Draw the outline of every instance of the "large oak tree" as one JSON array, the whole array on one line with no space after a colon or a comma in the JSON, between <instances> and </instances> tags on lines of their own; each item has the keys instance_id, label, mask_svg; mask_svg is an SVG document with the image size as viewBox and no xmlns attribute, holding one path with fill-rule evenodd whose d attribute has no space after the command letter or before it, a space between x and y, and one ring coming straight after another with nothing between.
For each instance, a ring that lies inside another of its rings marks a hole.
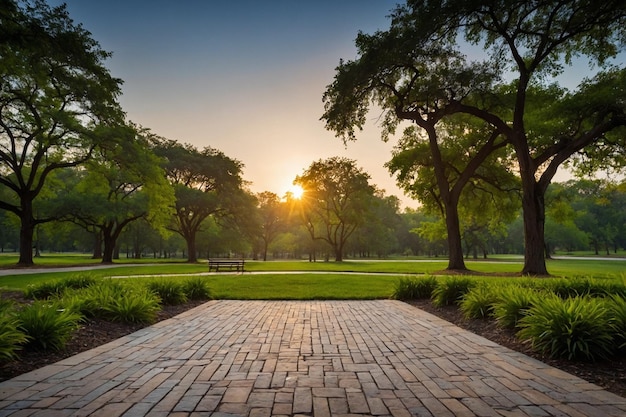
<instances>
[{"instance_id":1,"label":"large oak tree","mask_svg":"<svg viewBox=\"0 0 626 417\"><path fill-rule=\"evenodd\" d=\"M174 187L176 200L174 221L171 230L181 235L187 242L188 262L197 262L196 235L209 215L218 218L232 215L241 204L244 197L242 173L243 164L236 160L228 157L222 151L209 147L199 150L188 144L182 144L176 141L153 137L153 144L155 153L164 159L164 167L167 177Z\"/></svg>"},{"instance_id":2,"label":"large oak tree","mask_svg":"<svg viewBox=\"0 0 626 417\"><path fill-rule=\"evenodd\" d=\"M490 124L512 145L522 188L522 203L524 216L525 262L522 272L526 274L547 274L544 252L545 193L559 166L575 155L600 145L615 150L624 148L624 135L607 142L607 134L625 123L623 69L609 70L584 83L575 93L578 105L566 106L574 111L553 112L539 118L529 117L532 99L550 91L552 78L562 73L573 58L582 55L594 63L602 65L619 52L626 37L626 4L620 0L611 0L600 3L588 0L497 0L482 2L468 2L464 0L410 1L394 10L390 29L371 36L360 34L357 40L359 59L339 65L334 83L327 88L325 117L329 128L349 138L353 136L354 126L362 127L371 99L383 108L386 131L392 131L401 119L413 120L424 129L431 128L434 122L455 113L467 113ZM485 56L482 63L471 62L462 53L462 38L484 50ZM552 95L555 105L568 102L568 95ZM553 103L536 100L533 105L546 109ZM502 74L502 81L492 74ZM604 89L604 96L594 93ZM422 126L421 120L431 123Z\"/></svg>"},{"instance_id":3,"label":"large oak tree","mask_svg":"<svg viewBox=\"0 0 626 417\"><path fill-rule=\"evenodd\" d=\"M294 180L294 184L300 185L304 191L300 202L302 218L313 240L325 241L331 247L337 262L342 262L347 241L355 231L365 221L369 206L373 198L375 190L369 183L369 175L357 166L355 161L346 158L334 157L314 162Z\"/></svg>"},{"instance_id":4,"label":"large oak tree","mask_svg":"<svg viewBox=\"0 0 626 417\"><path fill-rule=\"evenodd\" d=\"M109 56L82 26L75 24L69 16L65 6L51 7L41 0L29 2L4 0L0 12L0 184L11 192L9 197L0 200L0 208L14 213L21 220L19 265L32 265L33 233L35 226L52 219L38 217L33 208L33 203L41 193L48 178L54 171L79 165L90 159L95 148L99 146L108 146L113 137L108 133L109 128L123 121L123 115L116 100L120 92L121 80L112 77L103 62Z\"/></svg>"}]
</instances>

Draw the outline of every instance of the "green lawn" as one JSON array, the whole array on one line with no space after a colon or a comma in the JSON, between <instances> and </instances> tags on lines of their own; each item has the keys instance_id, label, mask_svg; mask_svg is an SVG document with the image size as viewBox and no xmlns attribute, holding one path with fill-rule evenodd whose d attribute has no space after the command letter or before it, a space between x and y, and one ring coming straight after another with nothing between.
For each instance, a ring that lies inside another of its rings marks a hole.
<instances>
[{"instance_id":1,"label":"green lawn","mask_svg":"<svg viewBox=\"0 0 626 417\"><path fill-rule=\"evenodd\" d=\"M447 260L427 260L351 261L339 262L275 261L246 261L246 273L242 275L221 274L206 276L215 298L236 299L357 299L388 298L392 292L395 284L402 276L431 273L445 268ZM123 279L143 280L142 276L166 275L183 276L208 272L206 263L191 264L181 263L156 263L145 259L142 265L128 264L121 262L110 268L87 271L55 272L38 272L0 276L0 288L11 289L25 289L28 285L80 274L87 274L101 278L128 276L134 277ZM611 277L621 280L626 279L626 261L615 261L568 259L547 261L549 270L554 276L575 277L579 276L600 278ZM474 271L493 273L515 273L521 270L522 262L519 257L502 258L494 260L467 261L468 267ZM37 258L38 266L52 265L56 266L89 264L85 258L67 256ZM72 259L81 261L72 263Z\"/></svg>"}]
</instances>

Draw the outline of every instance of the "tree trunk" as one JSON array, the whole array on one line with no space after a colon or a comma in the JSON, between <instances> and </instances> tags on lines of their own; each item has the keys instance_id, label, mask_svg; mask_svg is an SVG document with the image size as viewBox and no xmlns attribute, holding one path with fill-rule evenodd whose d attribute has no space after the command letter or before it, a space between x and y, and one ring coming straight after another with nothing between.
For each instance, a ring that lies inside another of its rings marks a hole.
<instances>
[{"instance_id":1,"label":"tree trunk","mask_svg":"<svg viewBox=\"0 0 626 417\"><path fill-rule=\"evenodd\" d=\"M193 263L197 262L196 243L195 239L195 235L194 233L190 233L189 235L185 237L185 238L187 245L187 251L188 253L187 262L192 263Z\"/></svg>"},{"instance_id":2,"label":"tree trunk","mask_svg":"<svg viewBox=\"0 0 626 417\"><path fill-rule=\"evenodd\" d=\"M523 189L522 204L523 212L525 249L524 266L522 272L523 275L548 275L545 259L545 241L544 237L545 213L544 193L540 189L534 178L525 178L522 175Z\"/></svg>"},{"instance_id":3,"label":"tree trunk","mask_svg":"<svg viewBox=\"0 0 626 417\"><path fill-rule=\"evenodd\" d=\"M341 247L339 246L335 246L335 261L338 262L342 262L343 260L343 251Z\"/></svg>"},{"instance_id":4,"label":"tree trunk","mask_svg":"<svg viewBox=\"0 0 626 417\"><path fill-rule=\"evenodd\" d=\"M458 214L458 208L456 203L448 203L445 208L446 212L447 244L448 242L449 257L448 270L467 270L464 261L459 219Z\"/></svg>"},{"instance_id":5,"label":"tree trunk","mask_svg":"<svg viewBox=\"0 0 626 417\"><path fill-rule=\"evenodd\" d=\"M32 201L22 197L21 206L21 216L20 214L21 225L20 229L19 256L18 265L25 266L30 266L34 264L33 259L33 236L35 227L35 223L33 218Z\"/></svg>"},{"instance_id":6,"label":"tree trunk","mask_svg":"<svg viewBox=\"0 0 626 417\"><path fill-rule=\"evenodd\" d=\"M102 240L101 232L98 230L94 232L94 239L93 254L92 259L102 259L103 255Z\"/></svg>"},{"instance_id":7,"label":"tree trunk","mask_svg":"<svg viewBox=\"0 0 626 417\"><path fill-rule=\"evenodd\" d=\"M108 264L113 263L113 257L115 245L115 240L110 233L104 232L103 235L103 246L104 246L102 259L101 263Z\"/></svg>"}]
</instances>

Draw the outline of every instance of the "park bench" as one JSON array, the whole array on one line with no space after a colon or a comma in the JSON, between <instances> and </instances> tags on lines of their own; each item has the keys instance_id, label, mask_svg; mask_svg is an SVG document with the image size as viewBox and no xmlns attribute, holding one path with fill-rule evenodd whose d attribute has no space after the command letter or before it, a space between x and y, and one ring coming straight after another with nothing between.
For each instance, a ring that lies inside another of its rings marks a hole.
<instances>
[{"instance_id":1,"label":"park bench","mask_svg":"<svg viewBox=\"0 0 626 417\"><path fill-rule=\"evenodd\" d=\"M244 272L244 259L218 258L208 260L209 271L215 270L216 272L225 271L231 271Z\"/></svg>"}]
</instances>

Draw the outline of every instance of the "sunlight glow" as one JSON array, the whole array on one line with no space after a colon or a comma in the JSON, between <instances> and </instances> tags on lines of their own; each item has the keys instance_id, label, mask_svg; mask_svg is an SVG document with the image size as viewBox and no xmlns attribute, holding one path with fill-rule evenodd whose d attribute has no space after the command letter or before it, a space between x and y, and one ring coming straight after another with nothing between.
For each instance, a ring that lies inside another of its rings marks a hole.
<instances>
[{"instance_id":1,"label":"sunlight glow","mask_svg":"<svg viewBox=\"0 0 626 417\"><path fill-rule=\"evenodd\" d=\"M304 191L302 187L299 185L294 184L289 188L288 193L289 194L290 194L292 198L297 199L301 199L303 195Z\"/></svg>"}]
</instances>

